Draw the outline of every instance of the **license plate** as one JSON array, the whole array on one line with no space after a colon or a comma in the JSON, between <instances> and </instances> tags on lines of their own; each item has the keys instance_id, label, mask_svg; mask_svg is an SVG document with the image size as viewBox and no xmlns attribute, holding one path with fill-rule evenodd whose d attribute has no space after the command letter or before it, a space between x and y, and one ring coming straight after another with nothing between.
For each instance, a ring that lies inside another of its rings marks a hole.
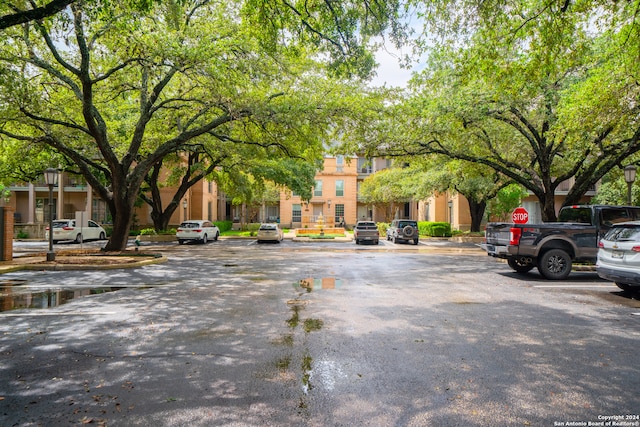
<instances>
[{"instance_id":1,"label":"license plate","mask_svg":"<svg viewBox=\"0 0 640 427\"><path fill-rule=\"evenodd\" d=\"M622 259L624 257L624 253L621 251L614 251L616 250L612 251L612 258L618 259Z\"/></svg>"}]
</instances>

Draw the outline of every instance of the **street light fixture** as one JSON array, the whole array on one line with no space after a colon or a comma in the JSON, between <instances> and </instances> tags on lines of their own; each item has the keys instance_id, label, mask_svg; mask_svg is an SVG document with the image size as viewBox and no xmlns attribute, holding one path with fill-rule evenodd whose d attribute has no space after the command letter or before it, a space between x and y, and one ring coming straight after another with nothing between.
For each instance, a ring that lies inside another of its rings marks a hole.
<instances>
[{"instance_id":1,"label":"street light fixture","mask_svg":"<svg viewBox=\"0 0 640 427\"><path fill-rule=\"evenodd\" d=\"M47 168L44 173L45 183L49 189L49 249L46 256L47 261L55 261L55 253L53 249L53 187L57 185L58 179L58 171L53 168Z\"/></svg>"},{"instance_id":2,"label":"street light fixture","mask_svg":"<svg viewBox=\"0 0 640 427\"><path fill-rule=\"evenodd\" d=\"M628 188L627 196L628 204L631 205L632 203L632 186L635 180L636 176L636 172L637 168L633 165L629 165L624 168L624 175Z\"/></svg>"},{"instance_id":3,"label":"street light fixture","mask_svg":"<svg viewBox=\"0 0 640 427\"><path fill-rule=\"evenodd\" d=\"M187 219L187 201L188 200L184 199L182 204L184 213L183 214L185 222Z\"/></svg>"}]
</instances>

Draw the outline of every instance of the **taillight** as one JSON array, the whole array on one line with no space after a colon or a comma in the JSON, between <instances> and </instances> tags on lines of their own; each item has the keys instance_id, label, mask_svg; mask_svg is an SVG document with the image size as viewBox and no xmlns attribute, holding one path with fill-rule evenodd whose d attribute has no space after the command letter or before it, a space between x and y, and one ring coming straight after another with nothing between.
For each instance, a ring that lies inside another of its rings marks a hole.
<instances>
[{"instance_id":1,"label":"taillight","mask_svg":"<svg viewBox=\"0 0 640 427\"><path fill-rule=\"evenodd\" d=\"M634 252L640 252L640 246L635 246L630 249Z\"/></svg>"},{"instance_id":2,"label":"taillight","mask_svg":"<svg viewBox=\"0 0 640 427\"><path fill-rule=\"evenodd\" d=\"M68 231L74 230L74 227L72 227L66 226L62 228L63 230Z\"/></svg>"},{"instance_id":3,"label":"taillight","mask_svg":"<svg viewBox=\"0 0 640 427\"><path fill-rule=\"evenodd\" d=\"M604 245L602 241L599 241L598 243L598 247L600 248L604 248Z\"/></svg>"},{"instance_id":4,"label":"taillight","mask_svg":"<svg viewBox=\"0 0 640 427\"><path fill-rule=\"evenodd\" d=\"M48 225L45 229L47 232L49 230L49 226Z\"/></svg>"},{"instance_id":5,"label":"taillight","mask_svg":"<svg viewBox=\"0 0 640 427\"><path fill-rule=\"evenodd\" d=\"M197 229L193 231L200 233L201 231L202 233L202 229Z\"/></svg>"},{"instance_id":6,"label":"taillight","mask_svg":"<svg viewBox=\"0 0 640 427\"><path fill-rule=\"evenodd\" d=\"M509 244L515 246L519 245L519 242L521 237L522 229L518 228L515 227L510 229L510 240Z\"/></svg>"}]
</instances>

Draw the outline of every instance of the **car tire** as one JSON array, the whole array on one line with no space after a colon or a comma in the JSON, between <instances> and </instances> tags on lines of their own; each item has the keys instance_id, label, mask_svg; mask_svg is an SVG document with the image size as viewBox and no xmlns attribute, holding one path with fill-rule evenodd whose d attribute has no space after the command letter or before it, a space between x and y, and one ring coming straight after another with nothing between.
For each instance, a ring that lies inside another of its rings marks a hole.
<instances>
[{"instance_id":1,"label":"car tire","mask_svg":"<svg viewBox=\"0 0 640 427\"><path fill-rule=\"evenodd\" d=\"M99 240L105 240L106 238L106 236L104 232L100 232Z\"/></svg>"},{"instance_id":2,"label":"car tire","mask_svg":"<svg viewBox=\"0 0 640 427\"><path fill-rule=\"evenodd\" d=\"M379 240L375 240L374 243L375 245L379 245Z\"/></svg>"},{"instance_id":3,"label":"car tire","mask_svg":"<svg viewBox=\"0 0 640 427\"><path fill-rule=\"evenodd\" d=\"M552 249L543 253L538 262L538 271L546 278L552 280L562 280L568 277L572 268L572 262L571 258L567 252L561 249Z\"/></svg>"},{"instance_id":4,"label":"car tire","mask_svg":"<svg viewBox=\"0 0 640 427\"><path fill-rule=\"evenodd\" d=\"M185 242L184 240L178 240L179 245L183 245Z\"/></svg>"},{"instance_id":5,"label":"car tire","mask_svg":"<svg viewBox=\"0 0 640 427\"><path fill-rule=\"evenodd\" d=\"M396 244L398 243L397 238L398 237L394 236L392 237L392 241L395 245Z\"/></svg>"},{"instance_id":6,"label":"car tire","mask_svg":"<svg viewBox=\"0 0 640 427\"><path fill-rule=\"evenodd\" d=\"M74 241L77 244L81 244L79 243L83 242L82 234L80 232L76 237Z\"/></svg>"},{"instance_id":7,"label":"car tire","mask_svg":"<svg viewBox=\"0 0 640 427\"><path fill-rule=\"evenodd\" d=\"M214 241L217 241L219 237L219 232L216 232L215 236L214 237Z\"/></svg>"},{"instance_id":8,"label":"car tire","mask_svg":"<svg viewBox=\"0 0 640 427\"><path fill-rule=\"evenodd\" d=\"M418 239L414 239L413 241L414 245L418 245L419 240Z\"/></svg>"},{"instance_id":9,"label":"car tire","mask_svg":"<svg viewBox=\"0 0 640 427\"><path fill-rule=\"evenodd\" d=\"M359 244L359 240L357 239L355 239L355 244L358 245Z\"/></svg>"},{"instance_id":10,"label":"car tire","mask_svg":"<svg viewBox=\"0 0 640 427\"><path fill-rule=\"evenodd\" d=\"M534 265L530 263L522 263L516 258L508 258L507 261L509 267L519 274L523 274L527 273L533 269Z\"/></svg>"},{"instance_id":11,"label":"car tire","mask_svg":"<svg viewBox=\"0 0 640 427\"><path fill-rule=\"evenodd\" d=\"M203 239L202 237L202 242L203 244L207 244L208 242L208 238L207 234L204 234Z\"/></svg>"},{"instance_id":12,"label":"car tire","mask_svg":"<svg viewBox=\"0 0 640 427\"><path fill-rule=\"evenodd\" d=\"M406 237L412 237L414 234L414 229L412 226L408 225L404 227L402 231L403 231L403 235Z\"/></svg>"}]
</instances>

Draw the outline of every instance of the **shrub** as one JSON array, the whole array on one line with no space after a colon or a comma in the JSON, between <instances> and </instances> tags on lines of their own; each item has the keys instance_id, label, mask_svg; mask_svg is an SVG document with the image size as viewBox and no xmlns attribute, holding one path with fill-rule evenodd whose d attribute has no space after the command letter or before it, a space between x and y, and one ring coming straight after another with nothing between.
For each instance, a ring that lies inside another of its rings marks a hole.
<instances>
[{"instance_id":1,"label":"shrub","mask_svg":"<svg viewBox=\"0 0 640 427\"><path fill-rule=\"evenodd\" d=\"M22 228L17 234L17 238L20 239L25 239L29 237L29 234L25 231Z\"/></svg>"},{"instance_id":2,"label":"shrub","mask_svg":"<svg viewBox=\"0 0 640 427\"><path fill-rule=\"evenodd\" d=\"M388 227L389 229L390 223L379 222L378 221L377 226L380 236L386 236L387 231Z\"/></svg>"},{"instance_id":3,"label":"shrub","mask_svg":"<svg viewBox=\"0 0 640 427\"><path fill-rule=\"evenodd\" d=\"M422 235L434 237L452 237L451 225L446 222L438 222L422 221L418 222L419 234Z\"/></svg>"},{"instance_id":4,"label":"shrub","mask_svg":"<svg viewBox=\"0 0 640 427\"><path fill-rule=\"evenodd\" d=\"M139 231L139 235L156 235L157 233L154 228L146 228Z\"/></svg>"},{"instance_id":5,"label":"shrub","mask_svg":"<svg viewBox=\"0 0 640 427\"><path fill-rule=\"evenodd\" d=\"M221 233L228 231L230 231L232 229L233 223L232 221L215 221L214 223L219 229Z\"/></svg>"}]
</instances>

